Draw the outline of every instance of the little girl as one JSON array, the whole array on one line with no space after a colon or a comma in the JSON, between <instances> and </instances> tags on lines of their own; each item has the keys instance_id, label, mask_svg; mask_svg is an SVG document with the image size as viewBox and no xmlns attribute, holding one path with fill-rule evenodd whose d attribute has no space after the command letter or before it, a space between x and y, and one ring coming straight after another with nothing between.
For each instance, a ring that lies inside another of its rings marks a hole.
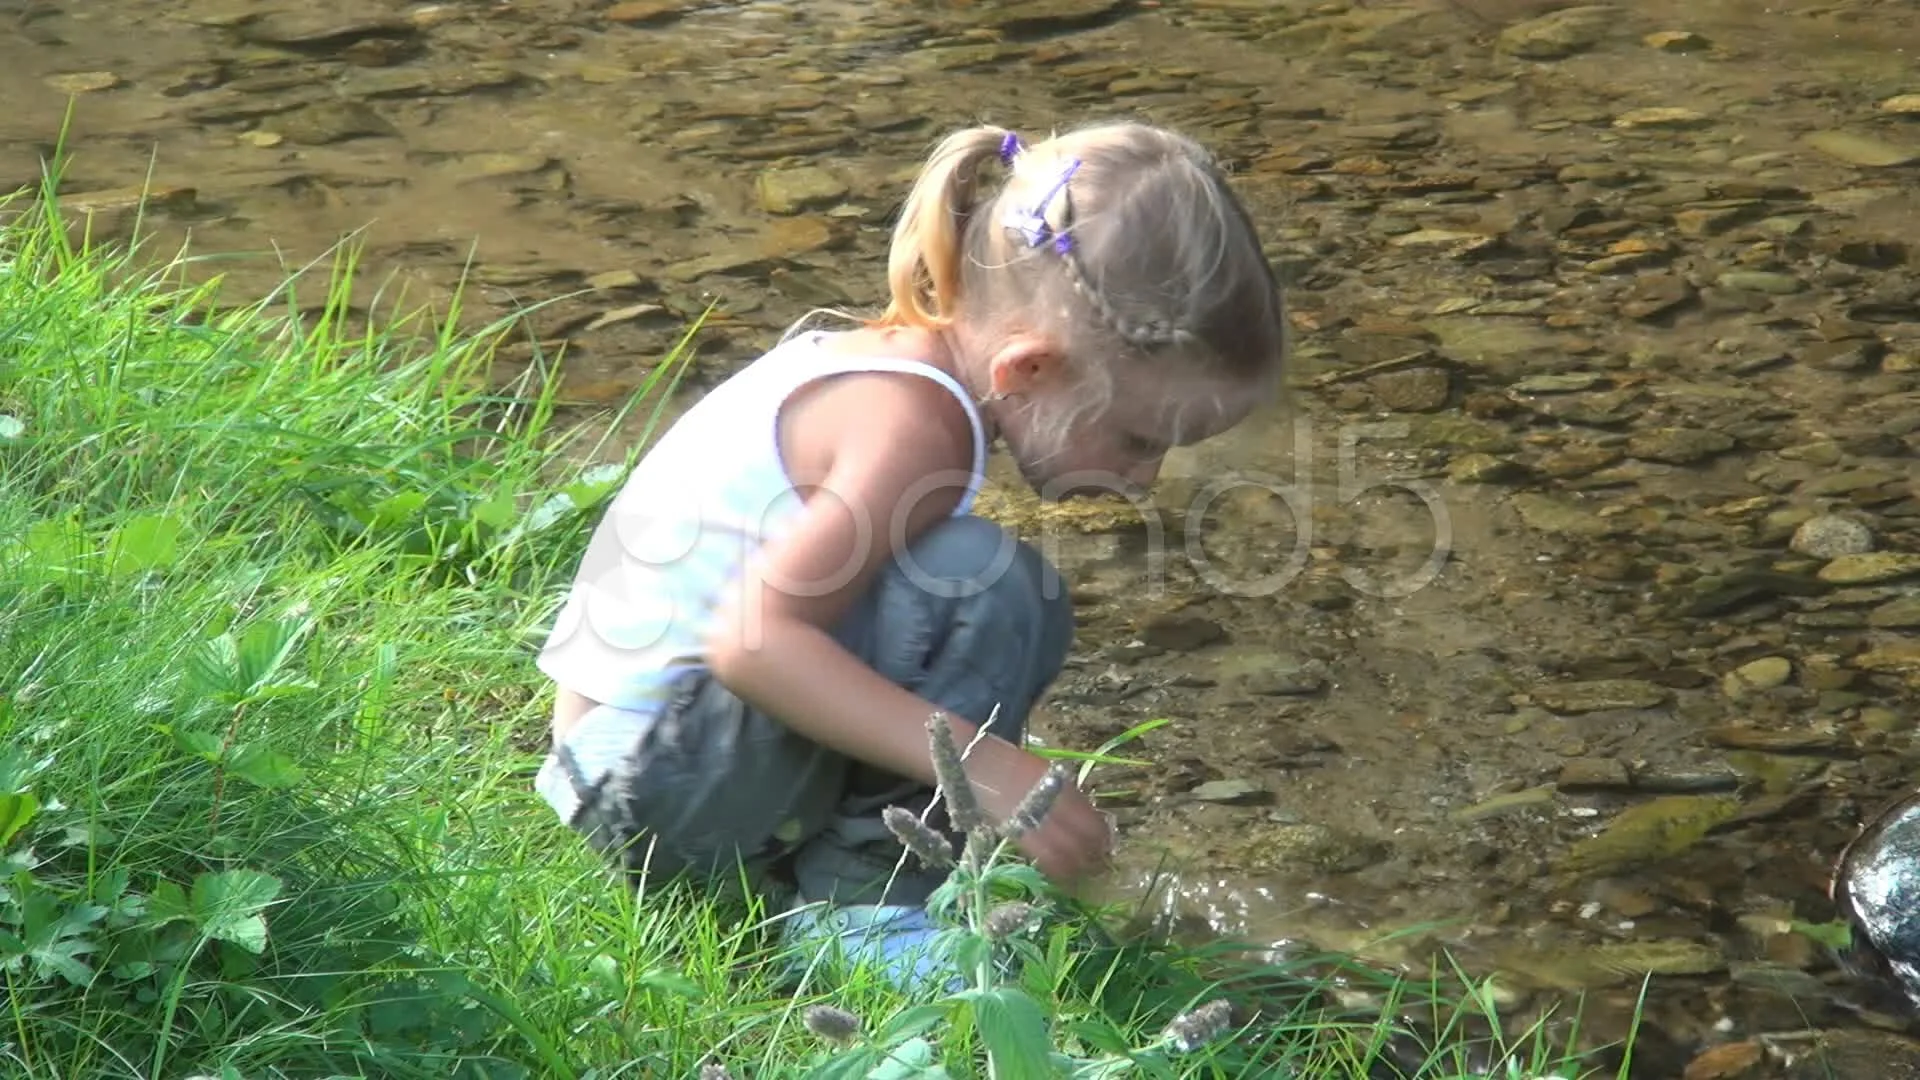
<instances>
[{"instance_id":1,"label":"little girl","mask_svg":"<svg viewBox=\"0 0 1920 1080\"><path fill-rule=\"evenodd\" d=\"M1251 221L1204 149L1157 127L1126 123L1087 127L1028 147L1008 130L984 126L952 134L936 148L906 200L891 243L886 313L856 330L795 333L703 398L648 451L598 527L538 665L558 686L552 749L535 785L565 821L632 871L760 883L777 870L811 909L828 908L843 935L858 927L904 980L927 975L925 901L943 876L903 860L880 815L890 804L925 811L936 783L927 742L928 717L938 709L964 748L986 729L965 763L981 807L1003 821L1047 767L1024 746L1027 714L1058 674L1074 636L1070 599L1055 569L1033 548L969 511L997 440L1043 498L1151 485L1168 450L1226 431L1276 391L1285 345L1281 295ZM1050 879L1067 885L1104 865L1111 841L1107 820L1071 786L1021 846Z\"/></svg>"}]
</instances>

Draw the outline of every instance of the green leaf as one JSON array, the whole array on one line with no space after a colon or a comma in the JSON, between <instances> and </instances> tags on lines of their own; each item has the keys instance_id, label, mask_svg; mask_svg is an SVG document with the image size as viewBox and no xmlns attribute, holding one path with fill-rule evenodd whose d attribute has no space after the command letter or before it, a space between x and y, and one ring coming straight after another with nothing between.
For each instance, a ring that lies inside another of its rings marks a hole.
<instances>
[{"instance_id":1,"label":"green leaf","mask_svg":"<svg viewBox=\"0 0 1920 1080\"><path fill-rule=\"evenodd\" d=\"M700 986L676 970L664 968L654 968L641 975L637 981L639 986L644 989L657 990L672 996L693 1000L703 998L703 992Z\"/></svg>"},{"instance_id":2,"label":"green leaf","mask_svg":"<svg viewBox=\"0 0 1920 1080\"><path fill-rule=\"evenodd\" d=\"M474 521L486 527L503 530L512 525L517 513L515 498L510 494L502 494L474 504L471 510L471 515Z\"/></svg>"},{"instance_id":3,"label":"green leaf","mask_svg":"<svg viewBox=\"0 0 1920 1080\"><path fill-rule=\"evenodd\" d=\"M39 804L36 796L29 791L11 794L0 795L0 847L4 847L31 822L38 812Z\"/></svg>"},{"instance_id":4,"label":"green leaf","mask_svg":"<svg viewBox=\"0 0 1920 1080\"><path fill-rule=\"evenodd\" d=\"M1050 1063L1052 1048L1046 1015L1035 1000L1019 989L999 987L989 990L970 990L958 995L971 1005L977 1027L999 1080L1047 1080L1052 1074Z\"/></svg>"},{"instance_id":5,"label":"green leaf","mask_svg":"<svg viewBox=\"0 0 1920 1080\"><path fill-rule=\"evenodd\" d=\"M204 873L194 878L190 902L191 914L207 937L230 942L256 954L263 951L266 943L267 930L262 911L274 901L282 887L280 879L265 873L245 869Z\"/></svg>"},{"instance_id":6,"label":"green leaf","mask_svg":"<svg viewBox=\"0 0 1920 1080\"><path fill-rule=\"evenodd\" d=\"M925 1038L915 1037L893 1048L879 1064L867 1072L865 1080L950 1080L949 1073L939 1061L935 1047Z\"/></svg>"},{"instance_id":7,"label":"green leaf","mask_svg":"<svg viewBox=\"0 0 1920 1080\"><path fill-rule=\"evenodd\" d=\"M276 690L278 686L299 685L305 680L283 677L282 672L296 647L314 625L313 619L296 620L275 618L261 620L250 625L239 637L235 655L235 673L244 692L250 697L261 695L264 691L270 696L282 696Z\"/></svg>"},{"instance_id":8,"label":"green leaf","mask_svg":"<svg viewBox=\"0 0 1920 1080\"><path fill-rule=\"evenodd\" d=\"M161 729L171 736L176 746L185 753L211 761L217 761L222 753L222 741L219 735L208 731L172 728L166 725L161 725Z\"/></svg>"},{"instance_id":9,"label":"green leaf","mask_svg":"<svg viewBox=\"0 0 1920 1080\"><path fill-rule=\"evenodd\" d=\"M415 518L428 503L428 496L422 492L408 491L396 494L380 500L374 504L371 510L371 519L368 523L371 528L388 529L404 524Z\"/></svg>"},{"instance_id":10,"label":"green leaf","mask_svg":"<svg viewBox=\"0 0 1920 1080\"><path fill-rule=\"evenodd\" d=\"M130 575L168 568L177 562L182 524L178 518L160 514L140 514L129 518L113 531L108 544L108 573L112 575Z\"/></svg>"},{"instance_id":11,"label":"green leaf","mask_svg":"<svg viewBox=\"0 0 1920 1080\"><path fill-rule=\"evenodd\" d=\"M269 789L282 789L296 786L304 777L304 772L287 756L269 748L255 744L239 748L228 767L232 773L258 786Z\"/></svg>"},{"instance_id":12,"label":"green leaf","mask_svg":"<svg viewBox=\"0 0 1920 1080\"><path fill-rule=\"evenodd\" d=\"M877 1050L870 1046L862 1045L843 1051L835 1051L804 1074L804 1080L864 1080L868 1073L877 1063Z\"/></svg>"},{"instance_id":13,"label":"green leaf","mask_svg":"<svg viewBox=\"0 0 1920 1080\"><path fill-rule=\"evenodd\" d=\"M159 880L155 885L149 898L148 910L155 927L177 920L193 921L194 915L185 893L179 885L171 881Z\"/></svg>"},{"instance_id":14,"label":"green leaf","mask_svg":"<svg viewBox=\"0 0 1920 1080\"><path fill-rule=\"evenodd\" d=\"M952 1006L945 1003L933 1003L912 1006L898 1011L886 1021L875 1038L881 1045L892 1045L910 1037L919 1036L948 1019Z\"/></svg>"}]
</instances>

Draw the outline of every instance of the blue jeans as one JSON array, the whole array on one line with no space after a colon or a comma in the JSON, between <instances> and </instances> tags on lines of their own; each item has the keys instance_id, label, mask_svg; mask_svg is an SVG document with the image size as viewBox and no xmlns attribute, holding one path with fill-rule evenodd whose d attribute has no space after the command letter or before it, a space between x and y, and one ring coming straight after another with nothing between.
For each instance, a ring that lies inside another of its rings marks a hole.
<instances>
[{"instance_id":1,"label":"blue jeans","mask_svg":"<svg viewBox=\"0 0 1920 1080\"><path fill-rule=\"evenodd\" d=\"M881 819L890 804L925 814L934 791L817 745L741 700L704 670L692 670L677 683L668 706L645 722L644 733L598 784L574 783L581 804L571 823L597 848L651 878L695 874L722 886L745 866L750 881L787 876L803 901L847 905L922 905L946 876L907 858ZM834 638L881 676L1014 745L1023 744L1030 709L1058 675L1075 634L1070 597L1058 573L1037 550L982 517L962 516L945 520L920 536L892 561L835 630ZM959 844L942 806L926 819ZM555 752L563 769L571 764L565 746Z\"/></svg>"}]
</instances>

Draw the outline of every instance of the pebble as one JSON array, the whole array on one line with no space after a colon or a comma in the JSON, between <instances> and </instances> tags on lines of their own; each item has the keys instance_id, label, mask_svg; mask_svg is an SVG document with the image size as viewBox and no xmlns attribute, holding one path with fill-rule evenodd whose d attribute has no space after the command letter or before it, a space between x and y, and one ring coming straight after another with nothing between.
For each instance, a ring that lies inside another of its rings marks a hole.
<instances>
[{"instance_id":1,"label":"pebble","mask_svg":"<svg viewBox=\"0 0 1920 1080\"><path fill-rule=\"evenodd\" d=\"M845 197L848 192L847 184L825 168L814 166L803 166L793 168L767 170L760 175L757 185L759 204L768 213L781 215L794 214L810 208L833 203Z\"/></svg>"},{"instance_id":2,"label":"pebble","mask_svg":"<svg viewBox=\"0 0 1920 1080\"><path fill-rule=\"evenodd\" d=\"M1194 788L1189 794L1198 801L1230 805L1249 805L1270 800L1270 795L1264 788L1250 781L1233 779L1223 779L1203 783Z\"/></svg>"},{"instance_id":3,"label":"pebble","mask_svg":"<svg viewBox=\"0 0 1920 1080\"><path fill-rule=\"evenodd\" d=\"M1765 271L1744 271L1737 270L1721 273L1716 282L1724 288L1775 295L1788 295L1800 292L1805 288L1805 283L1791 274Z\"/></svg>"},{"instance_id":4,"label":"pebble","mask_svg":"<svg viewBox=\"0 0 1920 1080\"><path fill-rule=\"evenodd\" d=\"M1882 583L1920 574L1920 553L1875 552L1839 555L1821 568L1817 576L1821 581L1839 585L1862 585Z\"/></svg>"},{"instance_id":5,"label":"pebble","mask_svg":"<svg viewBox=\"0 0 1920 1080\"><path fill-rule=\"evenodd\" d=\"M1769 656L1751 661L1727 673L1722 682L1722 690L1729 698L1740 699L1755 693L1773 689L1786 684L1792 676L1793 664L1788 658L1780 656Z\"/></svg>"},{"instance_id":6,"label":"pebble","mask_svg":"<svg viewBox=\"0 0 1920 1080\"><path fill-rule=\"evenodd\" d=\"M1691 31L1679 30L1667 30L1650 33L1642 39L1644 44L1652 48L1669 52L1686 52L1703 50L1711 47L1711 42L1702 35Z\"/></svg>"},{"instance_id":7,"label":"pebble","mask_svg":"<svg viewBox=\"0 0 1920 1080\"><path fill-rule=\"evenodd\" d=\"M1703 127L1712 122L1710 117L1696 110L1683 107L1648 107L1630 110L1614 118L1613 126L1626 129L1639 128L1654 128L1687 129Z\"/></svg>"},{"instance_id":8,"label":"pebble","mask_svg":"<svg viewBox=\"0 0 1920 1080\"><path fill-rule=\"evenodd\" d=\"M1846 163L1869 168L1889 168L1910 165L1920 160L1920 150L1891 143L1873 136L1834 130L1813 133L1805 141L1811 147Z\"/></svg>"},{"instance_id":9,"label":"pebble","mask_svg":"<svg viewBox=\"0 0 1920 1080\"><path fill-rule=\"evenodd\" d=\"M1864 554L1873 551L1875 540L1873 529L1853 517L1833 514L1822 514L1808 519L1796 528L1789 543L1789 549L1796 553L1823 560L1830 560L1843 556Z\"/></svg>"},{"instance_id":10,"label":"pebble","mask_svg":"<svg viewBox=\"0 0 1920 1080\"><path fill-rule=\"evenodd\" d=\"M1610 5L1585 5L1567 8L1509 26L1499 34L1498 43L1503 51L1518 58L1532 60L1556 60L1592 49L1620 19L1620 10Z\"/></svg>"},{"instance_id":11,"label":"pebble","mask_svg":"<svg viewBox=\"0 0 1920 1080\"><path fill-rule=\"evenodd\" d=\"M49 87L62 93L73 95L103 91L117 88L123 85L123 80L115 73L104 71L91 71L51 75L43 80Z\"/></svg>"},{"instance_id":12,"label":"pebble","mask_svg":"<svg viewBox=\"0 0 1920 1080\"><path fill-rule=\"evenodd\" d=\"M1920 629L1920 593L1895 599L1873 609L1867 616L1867 626L1877 629Z\"/></svg>"},{"instance_id":13,"label":"pebble","mask_svg":"<svg viewBox=\"0 0 1920 1080\"><path fill-rule=\"evenodd\" d=\"M1723 432L1703 427L1688 427L1646 430L1629 437L1627 452L1634 457L1667 464L1688 465L1700 462L1733 449L1737 440Z\"/></svg>"},{"instance_id":14,"label":"pebble","mask_svg":"<svg viewBox=\"0 0 1920 1080\"><path fill-rule=\"evenodd\" d=\"M1218 622L1203 616L1181 612L1156 614L1143 622L1137 632L1140 640L1154 647L1177 651L1192 651L1224 640L1227 635Z\"/></svg>"},{"instance_id":15,"label":"pebble","mask_svg":"<svg viewBox=\"0 0 1920 1080\"><path fill-rule=\"evenodd\" d=\"M1557 714L1576 714L1612 710L1631 710L1655 708L1670 700L1670 692L1663 687L1642 680L1624 679L1611 679L1546 685L1535 689L1532 696L1545 708Z\"/></svg>"},{"instance_id":16,"label":"pebble","mask_svg":"<svg viewBox=\"0 0 1920 1080\"><path fill-rule=\"evenodd\" d=\"M1451 398L1452 380L1450 372L1444 368L1424 367L1380 374L1371 378L1367 383L1383 406L1394 412L1432 412L1445 407Z\"/></svg>"}]
</instances>

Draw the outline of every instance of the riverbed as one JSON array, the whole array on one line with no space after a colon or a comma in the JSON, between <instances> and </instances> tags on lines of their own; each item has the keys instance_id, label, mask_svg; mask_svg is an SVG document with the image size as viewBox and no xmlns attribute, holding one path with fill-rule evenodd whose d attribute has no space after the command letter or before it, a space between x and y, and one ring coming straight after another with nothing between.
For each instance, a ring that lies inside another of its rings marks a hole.
<instances>
[{"instance_id":1,"label":"riverbed","mask_svg":"<svg viewBox=\"0 0 1920 1080\"><path fill-rule=\"evenodd\" d=\"M1744 2L1082 0L908 5L549 0L427 4L64 0L27 4L0 43L0 189L34 183L65 128L64 200L104 238L144 228L157 253L187 243L244 298L354 244L368 307L452 302L475 325L539 305L495 366L503 385L540 357L561 357L564 399L578 417L623 404L699 313L716 304L687 388L697 395L814 308L880 304L888 225L920 160L946 130L985 120L1028 134L1124 114L1182 127L1228 161L1286 283L1296 349L1286 401L1233 433L1174 459L1150 509L1040 508L1002 480L985 505L1057 555L1083 616L1079 648L1036 727L1047 744L1088 750L1145 722L1167 721L1115 752L1152 763L1094 774L1124 828L1122 892L1195 932L1241 935L1279 952L1337 948L1422 973L1439 949L1494 983L1515 1024L1580 998L1586 1041L1624 1036L1650 971L1643 1075L1694 1078L1920 1075L1920 1046L1840 973L1820 942L1829 863L1866 813L1912 785L1920 682L1920 92L1920 12L1886 0L1760 5Z\"/></svg>"}]
</instances>

